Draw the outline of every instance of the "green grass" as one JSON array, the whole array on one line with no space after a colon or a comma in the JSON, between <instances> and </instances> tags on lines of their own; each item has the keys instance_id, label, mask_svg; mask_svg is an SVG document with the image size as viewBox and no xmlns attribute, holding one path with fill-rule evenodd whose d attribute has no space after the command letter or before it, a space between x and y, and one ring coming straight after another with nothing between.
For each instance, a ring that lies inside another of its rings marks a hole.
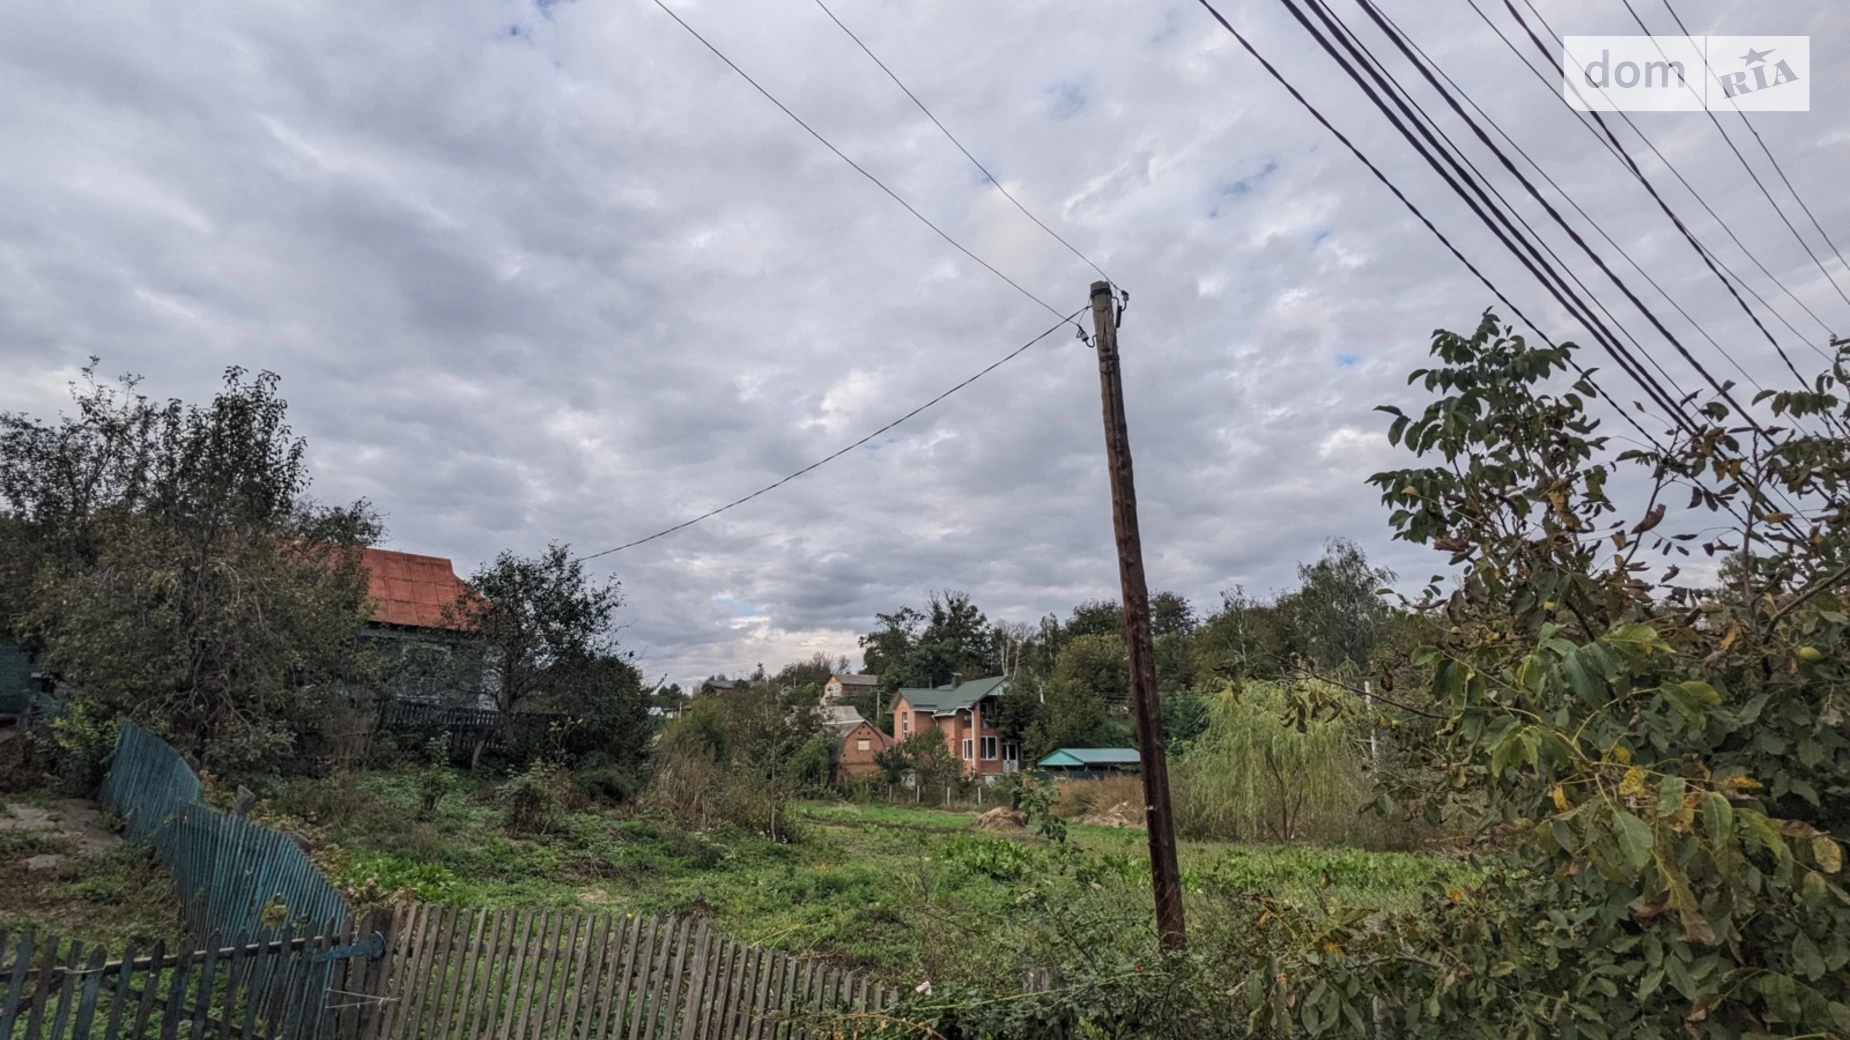
<instances>
[{"instance_id":1,"label":"green grass","mask_svg":"<svg viewBox=\"0 0 1850 1040\"><path fill-rule=\"evenodd\" d=\"M84 854L66 836L53 832L0 832L0 914L0 930L17 932L32 928L42 936L55 935L77 938L87 945L100 943L116 953L130 940L145 946L159 938L178 943L183 934L173 883L147 844L130 841L93 855ZM51 853L64 858L56 869L32 871L25 866L26 857Z\"/></svg>"},{"instance_id":2,"label":"green grass","mask_svg":"<svg viewBox=\"0 0 1850 1040\"><path fill-rule=\"evenodd\" d=\"M726 830L690 835L663 821L611 811L570 812L553 832L540 835L509 834L502 809L484 793L460 789L443 800L430 820L416 821L418 785L405 774L377 774L294 784L265 807L317 836L346 885L408 890L422 899L474 906L596 906L635 912L703 914L736 938L868 967L889 978L943 977L1005 960L1021 930L1045 926L1022 908L1042 896L1064 908L1113 913L1145 906L1149 890L1143 831L1073 824L1067 849L1024 834L972 830L975 814L895 806L812 802L799 805L797 840L782 844ZM1279 849L1186 842L1180 848L1189 891L1254 892L1316 904L1329 899L1385 910L1411 909L1424 884L1454 868L1427 857L1298 847Z\"/></svg>"}]
</instances>

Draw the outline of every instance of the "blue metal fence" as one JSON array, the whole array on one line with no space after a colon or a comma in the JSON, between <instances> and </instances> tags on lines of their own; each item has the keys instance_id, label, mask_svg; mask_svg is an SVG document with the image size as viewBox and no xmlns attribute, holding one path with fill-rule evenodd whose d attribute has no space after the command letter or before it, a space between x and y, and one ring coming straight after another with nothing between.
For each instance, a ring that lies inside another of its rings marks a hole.
<instances>
[{"instance_id":1,"label":"blue metal fence","mask_svg":"<svg viewBox=\"0 0 1850 1040\"><path fill-rule=\"evenodd\" d=\"M245 934L261 938L279 934L285 925L332 922L339 929L352 921L351 908L297 844L278 831L205 805L199 778L169 743L122 719L118 746L103 786L103 802L123 818L129 835L150 840L175 879L186 924L196 936Z\"/></svg>"}]
</instances>

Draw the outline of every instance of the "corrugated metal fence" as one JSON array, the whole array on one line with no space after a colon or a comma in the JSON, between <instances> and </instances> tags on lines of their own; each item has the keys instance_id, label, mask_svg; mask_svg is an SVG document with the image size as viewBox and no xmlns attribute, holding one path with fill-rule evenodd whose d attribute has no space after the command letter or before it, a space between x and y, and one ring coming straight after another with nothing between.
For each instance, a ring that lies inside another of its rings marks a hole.
<instances>
[{"instance_id":1,"label":"corrugated metal fence","mask_svg":"<svg viewBox=\"0 0 1850 1040\"><path fill-rule=\"evenodd\" d=\"M308 924L332 921L336 928L345 927L352 915L349 905L300 848L281 832L205 805L199 778L170 744L123 719L118 746L103 786L103 801L124 820L129 835L150 840L176 880L185 922L195 936L246 934L268 939L292 922L299 930Z\"/></svg>"}]
</instances>

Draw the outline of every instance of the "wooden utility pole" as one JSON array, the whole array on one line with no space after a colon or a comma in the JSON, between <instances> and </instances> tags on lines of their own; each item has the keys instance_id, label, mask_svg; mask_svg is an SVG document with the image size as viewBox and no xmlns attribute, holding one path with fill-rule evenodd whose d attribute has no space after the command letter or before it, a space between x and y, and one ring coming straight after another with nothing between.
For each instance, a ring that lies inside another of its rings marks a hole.
<instances>
[{"instance_id":1,"label":"wooden utility pole","mask_svg":"<svg viewBox=\"0 0 1850 1040\"><path fill-rule=\"evenodd\" d=\"M1132 466L1117 346L1118 307L1110 283L1101 280L1090 285L1100 377L1105 436L1128 653L1132 702L1137 732L1158 929L1164 948L1178 950L1185 942L1184 914L1169 788L1161 714L1156 682L1151 616L1141 548Z\"/></svg>"}]
</instances>

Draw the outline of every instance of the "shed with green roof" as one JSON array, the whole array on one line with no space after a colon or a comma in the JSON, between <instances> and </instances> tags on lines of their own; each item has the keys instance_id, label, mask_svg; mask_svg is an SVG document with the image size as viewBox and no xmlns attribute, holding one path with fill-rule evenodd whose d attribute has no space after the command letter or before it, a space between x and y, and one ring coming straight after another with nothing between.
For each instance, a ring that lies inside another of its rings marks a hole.
<instances>
[{"instance_id":1,"label":"shed with green roof","mask_svg":"<svg viewBox=\"0 0 1850 1040\"><path fill-rule=\"evenodd\" d=\"M1063 776L1076 777L1092 777L1136 771L1140 764L1139 752L1132 748L1060 748L1042 758L1037 764L1037 769Z\"/></svg>"}]
</instances>

